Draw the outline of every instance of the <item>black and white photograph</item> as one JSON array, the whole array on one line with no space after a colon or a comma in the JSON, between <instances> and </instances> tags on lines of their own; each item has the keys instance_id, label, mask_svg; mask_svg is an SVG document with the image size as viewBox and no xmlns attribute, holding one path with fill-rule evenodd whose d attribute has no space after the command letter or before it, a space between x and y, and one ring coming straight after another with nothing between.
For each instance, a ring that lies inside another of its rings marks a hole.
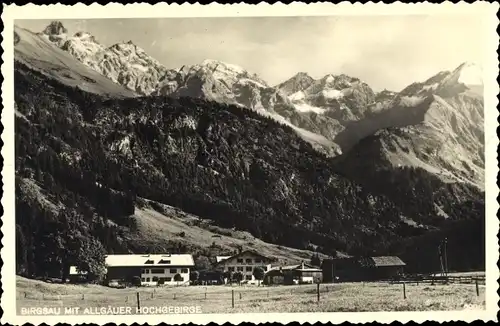
<instances>
[{"instance_id":1,"label":"black and white photograph","mask_svg":"<svg viewBox=\"0 0 500 326\"><path fill-rule=\"evenodd\" d=\"M2 85L3 101L4 221L2 261L13 261L2 272L2 309L20 320L75 317L74 323L93 317L123 318L124 323L140 322L142 317L176 318L201 323L211 322L210 315L259 314L261 322L274 313L309 313L307 321L320 313L449 312L448 321L460 316L495 319L498 311L498 243L496 168L498 69L496 24L497 5L464 5L466 10L435 11L401 14L351 14L333 9L326 15L288 14L239 15L237 11L222 15L163 16L150 5L137 5L153 14L135 17L133 5L108 18L88 8L76 17L48 8L30 16L10 15L10 27L4 30L3 50L12 52L1 68L12 75ZM198 6L198 12L210 12L211 5ZM107 6L95 6L104 13ZM42 6L30 5L31 12Z\"/></svg>"}]
</instances>

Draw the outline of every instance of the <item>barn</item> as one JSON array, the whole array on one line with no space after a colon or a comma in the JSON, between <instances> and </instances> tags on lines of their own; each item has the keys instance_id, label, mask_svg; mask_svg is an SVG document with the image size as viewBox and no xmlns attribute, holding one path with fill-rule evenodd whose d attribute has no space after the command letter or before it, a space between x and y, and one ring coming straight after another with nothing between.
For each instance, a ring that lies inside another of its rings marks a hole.
<instances>
[{"instance_id":1,"label":"barn","mask_svg":"<svg viewBox=\"0 0 500 326\"><path fill-rule=\"evenodd\" d=\"M362 281L392 279L402 274L405 264L398 256L379 256L377 257L366 257L358 258L354 257L327 259L323 260L322 267L324 282Z\"/></svg>"},{"instance_id":2,"label":"barn","mask_svg":"<svg viewBox=\"0 0 500 326\"><path fill-rule=\"evenodd\" d=\"M403 274L405 264L399 257L395 256L381 256L377 257L372 257L361 259L361 264L364 271L366 275L368 280L374 280L391 279L396 278Z\"/></svg>"}]
</instances>

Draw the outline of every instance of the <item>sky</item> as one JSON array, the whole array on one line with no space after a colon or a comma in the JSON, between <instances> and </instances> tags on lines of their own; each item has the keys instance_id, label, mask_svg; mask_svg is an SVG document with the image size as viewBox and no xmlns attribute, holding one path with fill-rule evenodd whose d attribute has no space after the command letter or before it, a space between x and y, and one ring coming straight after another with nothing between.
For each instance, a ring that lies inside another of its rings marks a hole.
<instances>
[{"instance_id":1,"label":"sky","mask_svg":"<svg viewBox=\"0 0 500 326\"><path fill-rule=\"evenodd\" d=\"M314 78L320 78L328 74L345 74L359 78L378 91L385 89L397 91L416 81L423 81L441 71L453 69L466 61L482 64L483 29L479 15L456 15L408 16L324 16L224 18L175 18L60 20L71 34L81 31L89 32L101 43L108 46L131 40L168 68L173 68L200 63L205 59L214 59L238 65L249 71L258 75L272 85L281 83L299 72L306 72ZM37 32L42 31L52 20L16 20L15 25Z\"/></svg>"}]
</instances>

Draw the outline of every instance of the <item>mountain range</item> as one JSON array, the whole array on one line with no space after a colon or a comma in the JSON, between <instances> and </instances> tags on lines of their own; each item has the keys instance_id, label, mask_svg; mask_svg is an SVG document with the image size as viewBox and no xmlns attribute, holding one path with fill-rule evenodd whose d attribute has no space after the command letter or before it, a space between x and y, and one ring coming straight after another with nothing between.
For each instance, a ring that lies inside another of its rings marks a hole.
<instances>
[{"instance_id":1,"label":"mountain range","mask_svg":"<svg viewBox=\"0 0 500 326\"><path fill-rule=\"evenodd\" d=\"M168 69L131 41L104 47L90 33L80 32L71 37L60 22L52 22L40 35L71 55L87 66L137 94L200 98L246 107L290 126L315 147L332 156L348 151L360 140L380 129L411 126L420 138L425 137L443 145L430 156L423 156L417 153L429 152L436 147L389 155L392 163L423 167L439 175L451 175L455 178L472 182L481 187L484 182L484 145L481 70L476 66L467 62L451 72L440 72L426 81L413 83L399 92L384 91L376 93L365 82L350 76L329 74L317 80L302 71L279 85L271 86L255 74L235 65L208 59L197 65Z\"/></svg>"},{"instance_id":2,"label":"mountain range","mask_svg":"<svg viewBox=\"0 0 500 326\"><path fill-rule=\"evenodd\" d=\"M138 251L137 243L126 239L141 237L139 214L133 214L144 201L178 208L190 214L214 221L220 227L244 230L267 242L304 250L313 249L328 254L403 254L412 263L414 245L433 246L443 234L448 234L462 251L469 251L479 255L477 262L462 261L464 268L480 265L484 196L484 107L480 67L466 63L450 71L440 72L423 82L415 82L399 92L388 91L376 92L360 79L342 74L332 74L316 79L302 71L278 85L271 85L255 74L235 65L208 59L199 64L168 69L131 41L107 46L101 44L88 32L79 32L71 36L61 22L53 22L39 34L15 27L16 117L17 178L19 209L31 218L17 222L22 239L33 242L31 225L48 223L58 206L76 210L85 216L85 237L94 237L88 230L93 230L108 251ZM143 244L148 250L170 248L173 242ZM464 241L455 240L451 230L457 230ZM432 240L421 244L424 236ZM458 248L454 259L460 260ZM34 200L33 193L42 198Z\"/></svg>"}]
</instances>

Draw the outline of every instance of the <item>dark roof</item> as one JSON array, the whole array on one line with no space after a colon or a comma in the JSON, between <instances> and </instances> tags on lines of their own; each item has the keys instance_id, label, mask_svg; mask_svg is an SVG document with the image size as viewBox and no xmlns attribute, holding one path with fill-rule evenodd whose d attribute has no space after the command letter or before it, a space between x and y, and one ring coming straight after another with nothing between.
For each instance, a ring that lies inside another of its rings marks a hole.
<instances>
[{"instance_id":1,"label":"dark roof","mask_svg":"<svg viewBox=\"0 0 500 326\"><path fill-rule=\"evenodd\" d=\"M326 265L330 265L334 263L338 266L348 266L352 267L356 266L367 267L373 267L396 266L404 266L406 265L399 257L395 256L379 256L375 257L368 257L358 258L354 257L344 258L324 259L322 263L323 268Z\"/></svg>"},{"instance_id":2,"label":"dark roof","mask_svg":"<svg viewBox=\"0 0 500 326\"><path fill-rule=\"evenodd\" d=\"M319 268L309 264L304 263L302 264L289 265L281 266L277 266L272 268L272 269L285 270L315 270L322 271Z\"/></svg>"},{"instance_id":3,"label":"dark roof","mask_svg":"<svg viewBox=\"0 0 500 326\"><path fill-rule=\"evenodd\" d=\"M362 265L372 267L378 267L397 266L404 266L406 265L399 257L395 256L380 256L378 257L371 257L362 260Z\"/></svg>"},{"instance_id":4,"label":"dark roof","mask_svg":"<svg viewBox=\"0 0 500 326\"><path fill-rule=\"evenodd\" d=\"M269 257L267 257L261 254L256 251L252 250L245 250L235 255L229 257L216 263L215 266L219 265L230 259L236 258L245 254L249 253L256 256L272 261L273 259Z\"/></svg>"}]
</instances>

